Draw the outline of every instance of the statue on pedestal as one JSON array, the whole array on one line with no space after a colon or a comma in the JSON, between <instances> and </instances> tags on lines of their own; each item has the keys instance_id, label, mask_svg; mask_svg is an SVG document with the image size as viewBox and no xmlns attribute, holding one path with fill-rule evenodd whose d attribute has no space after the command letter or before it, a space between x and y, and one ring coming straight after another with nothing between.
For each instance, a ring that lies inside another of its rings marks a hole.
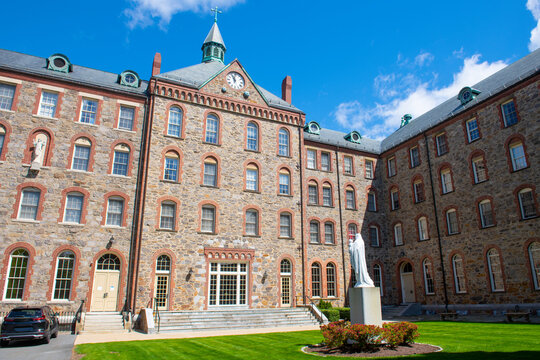
<instances>
[{"instance_id":1,"label":"statue on pedestal","mask_svg":"<svg viewBox=\"0 0 540 360\"><path fill-rule=\"evenodd\" d=\"M44 155L44 151L46 144L44 140L39 138L36 138L33 143L34 147L33 156L30 169L33 170L39 170L43 164Z\"/></svg>"},{"instance_id":2,"label":"statue on pedestal","mask_svg":"<svg viewBox=\"0 0 540 360\"><path fill-rule=\"evenodd\" d=\"M351 264L355 272L356 278L356 282L354 285L355 288L360 287L374 287L374 284L368 272L365 253L365 246L361 234L356 234L356 238L354 242L351 238L349 241L349 246L350 258Z\"/></svg>"}]
</instances>

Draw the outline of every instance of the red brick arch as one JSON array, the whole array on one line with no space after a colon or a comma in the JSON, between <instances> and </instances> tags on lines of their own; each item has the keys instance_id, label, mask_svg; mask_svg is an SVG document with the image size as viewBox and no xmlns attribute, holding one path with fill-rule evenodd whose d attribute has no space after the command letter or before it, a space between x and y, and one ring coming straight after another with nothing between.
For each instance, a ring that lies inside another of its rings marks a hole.
<instances>
[{"instance_id":1,"label":"red brick arch","mask_svg":"<svg viewBox=\"0 0 540 360\"><path fill-rule=\"evenodd\" d=\"M0 161L5 161L6 159L6 155L8 151L8 145L10 141L10 137L12 132L12 130L11 126L7 121L0 119L0 126L3 126L5 130L4 141L3 146L1 150L0 157Z\"/></svg>"},{"instance_id":2,"label":"red brick arch","mask_svg":"<svg viewBox=\"0 0 540 360\"><path fill-rule=\"evenodd\" d=\"M157 258L162 255L166 255L170 257L171 262L171 266L169 276L168 306L168 310L174 309L174 292L175 288L176 268L176 264L177 260L174 252L167 248L163 248L154 252L152 259L151 284L150 282L150 300L152 300L154 295L156 272Z\"/></svg>"},{"instance_id":3,"label":"red brick arch","mask_svg":"<svg viewBox=\"0 0 540 360\"><path fill-rule=\"evenodd\" d=\"M28 243L24 242L17 242L7 247L4 252L4 257L2 271L2 276L0 280L0 288L2 292L2 299L4 299L5 284L8 274L9 262L12 252L17 249L22 248L29 252L29 257L24 289L23 292L23 297L22 301L27 301L29 296L29 289L32 282L33 268L35 261L36 252L33 246Z\"/></svg>"},{"instance_id":4,"label":"red brick arch","mask_svg":"<svg viewBox=\"0 0 540 360\"><path fill-rule=\"evenodd\" d=\"M17 219L19 210L19 207L22 195L22 191L26 188L32 187L40 190L40 197L36 217L36 221L42 220L42 214L44 207L44 203L45 195L47 191L46 187L38 183L32 182L24 182L26 183L19 184L16 189L17 191L16 200L13 206L13 212L11 218L13 219Z\"/></svg>"},{"instance_id":5,"label":"red brick arch","mask_svg":"<svg viewBox=\"0 0 540 360\"><path fill-rule=\"evenodd\" d=\"M47 298L48 301L53 301L53 294L56 275L57 265L57 259L60 253L67 250L71 251L75 254L75 258L73 270L72 275L70 296L69 301L75 301L77 296L77 288L79 276L79 271L81 255L79 249L74 246L70 245L62 245L54 250L52 257L49 275Z\"/></svg>"}]
</instances>

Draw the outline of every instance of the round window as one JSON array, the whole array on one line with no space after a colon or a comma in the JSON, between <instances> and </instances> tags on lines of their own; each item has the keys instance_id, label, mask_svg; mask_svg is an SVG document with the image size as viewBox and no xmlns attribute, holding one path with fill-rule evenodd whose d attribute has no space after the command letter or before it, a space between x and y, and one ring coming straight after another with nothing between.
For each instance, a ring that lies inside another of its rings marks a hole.
<instances>
[{"instance_id":1,"label":"round window","mask_svg":"<svg viewBox=\"0 0 540 360\"><path fill-rule=\"evenodd\" d=\"M354 141L358 141L360 138L358 134L354 133L352 134L352 138Z\"/></svg>"},{"instance_id":2,"label":"round window","mask_svg":"<svg viewBox=\"0 0 540 360\"><path fill-rule=\"evenodd\" d=\"M132 74L126 74L124 78L124 81L129 84L131 84L135 82L136 81L136 77Z\"/></svg>"},{"instance_id":3,"label":"round window","mask_svg":"<svg viewBox=\"0 0 540 360\"><path fill-rule=\"evenodd\" d=\"M59 68L63 68L66 64L65 60L63 58L57 57L53 60L55 67Z\"/></svg>"},{"instance_id":4,"label":"round window","mask_svg":"<svg viewBox=\"0 0 540 360\"><path fill-rule=\"evenodd\" d=\"M310 131L313 132L317 132L318 130L318 126L316 124L312 123L311 125L310 123Z\"/></svg>"}]
</instances>

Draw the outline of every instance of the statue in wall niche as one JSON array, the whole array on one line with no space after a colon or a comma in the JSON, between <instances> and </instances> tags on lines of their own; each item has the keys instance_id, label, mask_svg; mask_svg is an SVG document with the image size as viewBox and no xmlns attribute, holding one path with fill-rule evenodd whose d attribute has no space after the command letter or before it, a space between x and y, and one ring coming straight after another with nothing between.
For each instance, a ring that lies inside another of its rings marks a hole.
<instances>
[{"instance_id":1,"label":"statue in wall niche","mask_svg":"<svg viewBox=\"0 0 540 360\"><path fill-rule=\"evenodd\" d=\"M46 145L46 143L43 139L36 137L37 138L33 141L34 149L32 158L32 161L30 169L33 170L39 170L41 167L43 163L44 154L44 150Z\"/></svg>"},{"instance_id":2,"label":"statue in wall niche","mask_svg":"<svg viewBox=\"0 0 540 360\"><path fill-rule=\"evenodd\" d=\"M354 285L355 288L360 287L374 287L374 284L368 272L367 267L364 241L362 238L361 234L356 234L355 240L349 239L349 246L350 258L351 264L355 272L357 282Z\"/></svg>"}]
</instances>

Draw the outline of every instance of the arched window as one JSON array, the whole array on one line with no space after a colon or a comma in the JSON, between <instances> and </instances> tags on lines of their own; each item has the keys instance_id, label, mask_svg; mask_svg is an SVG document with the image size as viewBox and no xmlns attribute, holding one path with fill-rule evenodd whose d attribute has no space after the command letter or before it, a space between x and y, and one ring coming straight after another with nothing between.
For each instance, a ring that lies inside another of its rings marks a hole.
<instances>
[{"instance_id":1,"label":"arched window","mask_svg":"<svg viewBox=\"0 0 540 360\"><path fill-rule=\"evenodd\" d=\"M167 128L167 135L177 137L181 137L182 133L182 123L183 113L182 109L176 106L172 106L169 110Z\"/></svg>"},{"instance_id":2,"label":"arched window","mask_svg":"<svg viewBox=\"0 0 540 360\"><path fill-rule=\"evenodd\" d=\"M66 195L64 214L63 222L68 223L73 223L80 224L81 222L83 205L84 203L84 195L79 192L71 192Z\"/></svg>"},{"instance_id":3,"label":"arched window","mask_svg":"<svg viewBox=\"0 0 540 360\"><path fill-rule=\"evenodd\" d=\"M318 221L314 220L310 221L310 242L313 243L320 243L320 225Z\"/></svg>"},{"instance_id":4,"label":"arched window","mask_svg":"<svg viewBox=\"0 0 540 360\"><path fill-rule=\"evenodd\" d=\"M176 230L176 214L177 210L176 207L176 203L169 201L164 201L161 203L160 220L160 229L172 230Z\"/></svg>"},{"instance_id":5,"label":"arched window","mask_svg":"<svg viewBox=\"0 0 540 360\"><path fill-rule=\"evenodd\" d=\"M121 265L120 259L115 255L113 254L107 253L109 254L105 254L99 258L96 267L97 270L99 270L120 271Z\"/></svg>"},{"instance_id":6,"label":"arched window","mask_svg":"<svg viewBox=\"0 0 540 360\"><path fill-rule=\"evenodd\" d=\"M285 168L283 168L279 170L279 194L282 195L291 195L291 188L290 183L291 179L290 172Z\"/></svg>"},{"instance_id":7,"label":"arched window","mask_svg":"<svg viewBox=\"0 0 540 360\"><path fill-rule=\"evenodd\" d=\"M424 217L420 217L417 221L417 224L419 240L425 240L429 239L428 226L427 222L427 218L423 216Z\"/></svg>"},{"instance_id":8,"label":"arched window","mask_svg":"<svg viewBox=\"0 0 540 360\"><path fill-rule=\"evenodd\" d=\"M326 277L327 293L327 297L336 297L336 269L334 264L332 263L328 263L326 267Z\"/></svg>"},{"instance_id":9,"label":"arched window","mask_svg":"<svg viewBox=\"0 0 540 360\"><path fill-rule=\"evenodd\" d=\"M57 258L56 267L53 295L53 300L70 300L71 290L73 278L73 273L75 261L75 254L71 251L67 250L60 253Z\"/></svg>"},{"instance_id":10,"label":"arched window","mask_svg":"<svg viewBox=\"0 0 540 360\"><path fill-rule=\"evenodd\" d=\"M334 225L332 222L328 221L324 223L324 229L325 243L328 244L334 244L335 242L334 229Z\"/></svg>"},{"instance_id":11,"label":"arched window","mask_svg":"<svg viewBox=\"0 0 540 360\"><path fill-rule=\"evenodd\" d=\"M38 188L28 187L23 189L21 193L19 210L17 219L32 220L37 220L38 209L40 201L41 192Z\"/></svg>"},{"instance_id":12,"label":"arched window","mask_svg":"<svg viewBox=\"0 0 540 360\"><path fill-rule=\"evenodd\" d=\"M323 206L333 206L333 202L332 189L331 185L329 183L325 182L326 183L323 183L322 191L323 199Z\"/></svg>"},{"instance_id":13,"label":"arched window","mask_svg":"<svg viewBox=\"0 0 540 360\"><path fill-rule=\"evenodd\" d=\"M4 151L4 145L7 134L6 128L4 126L0 125L0 156L1 158ZM1 83L0 85L2 85Z\"/></svg>"},{"instance_id":14,"label":"arched window","mask_svg":"<svg viewBox=\"0 0 540 360\"><path fill-rule=\"evenodd\" d=\"M312 289L311 293L312 297L321 297L321 265L316 262L312 264L311 271L311 285Z\"/></svg>"},{"instance_id":15,"label":"arched window","mask_svg":"<svg viewBox=\"0 0 540 360\"><path fill-rule=\"evenodd\" d=\"M216 115L210 114L209 114L206 119L205 140L205 142L213 144L218 144L219 142L219 130L220 132L219 125L219 119Z\"/></svg>"},{"instance_id":16,"label":"arched window","mask_svg":"<svg viewBox=\"0 0 540 360\"><path fill-rule=\"evenodd\" d=\"M119 144L114 147L114 158L113 163L112 174L117 175L124 176L128 176L129 171L130 155L130 147L126 144Z\"/></svg>"},{"instance_id":17,"label":"arched window","mask_svg":"<svg viewBox=\"0 0 540 360\"><path fill-rule=\"evenodd\" d=\"M249 163L246 168L246 190L253 191L259 191L259 170L258 166L254 163Z\"/></svg>"},{"instance_id":18,"label":"arched window","mask_svg":"<svg viewBox=\"0 0 540 360\"><path fill-rule=\"evenodd\" d=\"M348 238L351 239L355 239L356 234L358 233L358 229L356 224L352 223L348 225Z\"/></svg>"},{"instance_id":19,"label":"arched window","mask_svg":"<svg viewBox=\"0 0 540 360\"><path fill-rule=\"evenodd\" d=\"M432 268L432 264L430 260L426 258L423 262L424 283L425 287L425 291L426 295L430 295L434 294L434 285Z\"/></svg>"},{"instance_id":20,"label":"arched window","mask_svg":"<svg viewBox=\"0 0 540 360\"><path fill-rule=\"evenodd\" d=\"M179 154L175 151L169 151L165 154L164 165L164 170L163 179L168 181L179 182L179 176L180 158Z\"/></svg>"},{"instance_id":21,"label":"arched window","mask_svg":"<svg viewBox=\"0 0 540 360\"><path fill-rule=\"evenodd\" d=\"M403 235L402 224L400 223L398 223L394 225L394 237L395 245L398 246L403 245Z\"/></svg>"},{"instance_id":22,"label":"arched window","mask_svg":"<svg viewBox=\"0 0 540 360\"><path fill-rule=\"evenodd\" d=\"M280 274L281 296L281 305L290 305L292 296L291 292L292 276L292 267L291 262L287 259L282 259L280 265Z\"/></svg>"},{"instance_id":23,"label":"arched window","mask_svg":"<svg viewBox=\"0 0 540 360\"><path fill-rule=\"evenodd\" d=\"M458 220L457 213L456 209L451 209L447 210L445 214L447 227L447 231L448 235L451 235L459 233L459 225Z\"/></svg>"},{"instance_id":24,"label":"arched window","mask_svg":"<svg viewBox=\"0 0 540 360\"><path fill-rule=\"evenodd\" d=\"M355 189L351 186L347 186L345 190L346 208L346 209L350 209L352 210L356 209L356 198Z\"/></svg>"},{"instance_id":25,"label":"arched window","mask_svg":"<svg viewBox=\"0 0 540 360\"><path fill-rule=\"evenodd\" d=\"M517 171L522 169L528 167L526 155L523 143L519 140L515 140L510 143L509 147L508 147L512 165L512 170Z\"/></svg>"},{"instance_id":26,"label":"arched window","mask_svg":"<svg viewBox=\"0 0 540 360\"><path fill-rule=\"evenodd\" d=\"M154 292L155 304L159 309L165 310L168 306L169 288L171 268L171 261L170 256L162 254L156 260L156 268L155 272L156 276L155 281L155 288Z\"/></svg>"},{"instance_id":27,"label":"arched window","mask_svg":"<svg viewBox=\"0 0 540 360\"><path fill-rule=\"evenodd\" d=\"M289 238L293 237L292 236L292 215L288 212L281 212L279 218L279 231L280 237Z\"/></svg>"},{"instance_id":28,"label":"arched window","mask_svg":"<svg viewBox=\"0 0 540 360\"><path fill-rule=\"evenodd\" d=\"M246 147L248 150L257 151L259 150L259 130L257 124L253 122L249 122L247 126L246 142L247 141Z\"/></svg>"},{"instance_id":29,"label":"arched window","mask_svg":"<svg viewBox=\"0 0 540 360\"><path fill-rule=\"evenodd\" d=\"M72 162L72 167L71 165L72 170L84 171L88 171L89 167L91 150L92 144L90 140L85 137L81 137L76 140L74 146Z\"/></svg>"},{"instance_id":30,"label":"arched window","mask_svg":"<svg viewBox=\"0 0 540 360\"><path fill-rule=\"evenodd\" d=\"M203 184L207 186L217 187L218 169L218 163L216 159L212 157L208 157L204 159L204 161Z\"/></svg>"},{"instance_id":31,"label":"arched window","mask_svg":"<svg viewBox=\"0 0 540 360\"><path fill-rule=\"evenodd\" d=\"M534 193L531 188L524 188L518 192L518 200L520 208L521 216L522 219L526 219L533 218L537 216L537 212Z\"/></svg>"},{"instance_id":32,"label":"arched window","mask_svg":"<svg viewBox=\"0 0 540 360\"><path fill-rule=\"evenodd\" d=\"M455 289L456 293L466 293L466 288L465 275L463 261L461 255L457 254L452 257L452 261L454 281Z\"/></svg>"},{"instance_id":33,"label":"arched window","mask_svg":"<svg viewBox=\"0 0 540 360\"><path fill-rule=\"evenodd\" d=\"M535 290L540 290L540 242L534 241L529 245L528 249L529 259L530 263L534 286Z\"/></svg>"},{"instance_id":34,"label":"arched window","mask_svg":"<svg viewBox=\"0 0 540 360\"><path fill-rule=\"evenodd\" d=\"M319 197L318 186L317 182L311 180L308 184L308 194L309 198L308 199L308 203L311 205L318 205L319 203Z\"/></svg>"},{"instance_id":35,"label":"arched window","mask_svg":"<svg viewBox=\"0 0 540 360\"><path fill-rule=\"evenodd\" d=\"M378 264L374 264L373 269L373 276L374 286L380 288L380 295L383 296L383 288L382 273L382 269L380 265Z\"/></svg>"},{"instance_id":36,"label":"arched window","mask_svg":"<svg viewBox=\"0 0 540 360\"><path fill-rule=\"evenodd\" d=\"M423 179L417 179L413 181L414 203L419 203L424 201L425 199L424 184L422 180Z\"/></svg>"},{"instance_id":37,"label":"arched window","mask_svg":"<svg viewBox=\"0 0 540 360\"><path fill-rule=\"evenodd\" d=\"M9 267L7 274L7 283L4 298L6 300L23 300L26 278L29 262L29 254L27 250L20 248L15 250L11 253Z\"/></svg>"},{"instance_id":38,"label":"arched window","mask_svg":"<svg viewBox=\"0 0 540 360\"><path fill-rule=\"evenodd\" d=\"M491 289L494 292L499 292L504 291L504 284L502 266L499 253L494 247L487 252L487 259Z\"/></svg>"},{"instance_id":39,"label":"arched window","mask_svg":"<svg viewBox=\"0 0 540 360\"><path fill-rule=\"evenodd\" d=\"M289 145L289 133L286 129L282 128L281 127L278 134L279 152L278 152L280 156L290 156Z\"/></svg>"},{"instance_id":40,"label":"arched window","mask_svg":"<svg viewBox=\"0 0 540 360\"><path fill-rule=\"evenodd\" d=\"M106 225L111 226L116 226L120 227L123 226L124 208L124 198L113 196L108 198L107 208L106 221Z\"/></svg>"},{"instance_id":41,"label":"arched window","mask_svg":"<svg viewBox=\"0 0 540 360\"><path fill-rule=\"evenodd\" d=\"M375 212L377 211L377 207L376 194L373 190L370 190L368 193L368 199L367 210L370 211Z\"/></svg>"},{"instance_id":42,"label":"arched window","mask_svg":"<svg viewBox=\"0 0 540 360\"><path fill-rule=\"evenodd\" d=\"M478 205L480 219L481 227L483 228L490 227L495 225L495 221L492 206L492 202L488 199L479 202Z\"/></svg>"},{"instance_id":43,"label":"arched window","mask_svg":"<svg viewBox=\"0 0 540 360\"><path fill-rule=\"evenodd\" d=\"M251 235L255 236L259 235L259 214L257 210L253 209L250 209L246 211L245 216L245 231L246 235Z\"/></svg>"},{"instance_id":44,"label":"arched window","mask_svg":"<svg viewBox=\"0 0 540 360\"><path fill-rule=\"evenodd\" d=\"M201 218L201 232L214 233L215 233L216 225L215 227L216 219L216 209L214 206L210 205L204 205L203 207L202 205Z\"/></svg>"},{"instance_id":45,"label":"arched window","mask_svg":"<svg viewBox=\"0 0 540 360\"><path fill-rule=\"evenodd\" d=\"M441 191L443 195L444 194L449 193L453 191L453 183L451 169L447 167L440 170Z\"/></svg>"},{"instance_id":46,"label":"arched window","mask_svg":"<svg viewBox=\"0 0 540 360\"><path fill-rule=\"evenodd\" d=\"M400 208L399 196L399 192L398 188L394 186L390 190L390 198L391 210L396 210Z\"/></svg>"}]
</instances>

